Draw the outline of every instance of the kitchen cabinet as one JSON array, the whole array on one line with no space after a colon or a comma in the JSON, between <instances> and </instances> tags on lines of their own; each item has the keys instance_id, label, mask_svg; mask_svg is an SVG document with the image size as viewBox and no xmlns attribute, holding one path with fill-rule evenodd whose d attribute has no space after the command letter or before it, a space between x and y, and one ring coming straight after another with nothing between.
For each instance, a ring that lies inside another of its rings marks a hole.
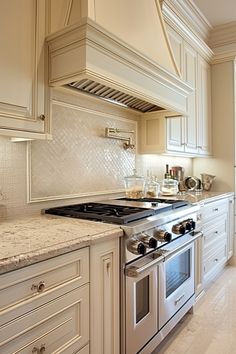
<instances>
[{"instance_id":1,"label":"kitchen cabinet","mask_svg":"<svg viewBox=\"0 0 236 354\"><path fill-rule=\"evenodd\" d=\"M119 337L120 339L119 324L120 309L119 302L119 280L120 276L119 257L119 239L114 239L105 243L103 242L91 246L91 272L91 292L90 296L91 300L91 332L90 330L91 336L90 349L92 354L119 354Z\"/></svg>"},{"instance_id":2,"label":"kitchen cabinet","mask_svg":"<svg viewBox=\"0 0 236 354\"><path fill-rule=\"evenodd\" d=\"M207 203L201 208L201 217L203 237L203 252L202 256L203 276L203 284L205 288L220 272L223 268L227 261L228 257L228 251L227 253L229 238L229 198L225 198L213 202Z\"/></svg>"},{"instance_id":3,"label":"kitchen cabinet","mask_svg":"<svg viewBox=\"0 0 236 354\"><path fill-rule=\"evenodd\" d=\"M141 142L140 153L162 153L179 154L185 156L198 156L209 155L211 151L211 83L210 66L204 58L186 41L175 31L168 25L167 30L170 42L177 65L184 81L190 85L194 90L190 93L187 99L187 115L183 116L168 112L145 113L141 119ZM159 138L162 134L162 139Z\"/></svg>"},{"instance_id":4,"label":"kitchen cabinet","mask_svg":"<svg viewBox=\"0 0 236 354\"><path fill-rule=\"evenodd\" d=\"M43 139L49 136L49 122L47 100L48 95L46 82L47 82L44 39L45 35L45 0L1 0L0 27L0 35L1 61L0 74L1 78L0 91L0 134L16 137L32 138Z\"/></svg>"},{"instance_id":5,"label":"kitchen cabinet","mask_svg":"<svg viewBox=\"0 0 236 354\"><path fill-rule=\"evenodd\" d=\"M0 352L5 354L18 353L71 353L77 352L80 354L88 353L89 335L89 248L82 249L69 253L11 272L1 275L0 302L0 308L1 312L0 321Z\"/></svg>"}]
</instances>

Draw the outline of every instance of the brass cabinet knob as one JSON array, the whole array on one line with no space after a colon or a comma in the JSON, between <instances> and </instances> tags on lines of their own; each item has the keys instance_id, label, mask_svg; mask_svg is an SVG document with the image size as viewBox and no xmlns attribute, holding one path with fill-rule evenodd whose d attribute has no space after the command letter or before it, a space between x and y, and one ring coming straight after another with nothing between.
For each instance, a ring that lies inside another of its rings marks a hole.
<instances>
[{"instance_id":1,"label":"brass cabinet knob","mask_svg":"<svg viewBox=\"0 0 236 354\"><path fill-rule=\"evenodd\" d=\"M41 114L39 117L40 120L44 121L46 118L44 114Z\"/></svg>"},{"instance_id":2,"label":"brass cabinet knob","mask_svg":"<svg viewBox=\"0 0 236 354\"><path fill-rule=\"evenodd\" d=\"M35 347L32 349L32 354L42 354L46 351L46 347L45 344L43 344L39 347L41 348Z\"/></svg>"},{"instance_id":3,"label":"brass cabinet knob","mask_svg":"<svg viewBox=\"0 0 236 354\"><path fill-rule=\"evenodd\" d=\"M40 293L41 292L43 292L45 288L45 283L44 281L40 281L38 284L34 284L31 286L31 290L35 290Z\"/></svg>"}]
</instances>

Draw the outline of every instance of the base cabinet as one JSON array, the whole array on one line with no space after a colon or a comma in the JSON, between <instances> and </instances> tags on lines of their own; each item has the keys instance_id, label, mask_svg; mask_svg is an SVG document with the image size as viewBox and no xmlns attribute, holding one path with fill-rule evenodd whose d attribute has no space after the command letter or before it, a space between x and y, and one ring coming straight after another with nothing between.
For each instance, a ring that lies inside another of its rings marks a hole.
<instances>
[{"instance_id":1,"label":"base cabinet","mask_svg":"<svg viewBox=\"0 0 236 354\"><path fill-rule=\"evenodd\" d=\"M34 265L1 275L0 302L1 313L0 320L0 352L5 354L20 353L18 354L57 353L69 354L77 352L80 354L88 353L88 349L84 349L89 343L89 251L87 247L73 252L44 261Z\"/></svg>"},{"instance_id":2,"label":"base cabinet","mask_svg":"<svg viewBox=\"0 0 236 354\"><path fill-rule=\"evenodd\" d=\"M119 354L119 340L120 336L119 327L119 314L120 316L119 297L119 240L115 239L110 241L97 244L91 247L91 262L90 266L91 284L91 292L90 296L91 302L91 314L90 321L91 325L90 330L91 335L90 342L90 354Z\"/></svg>"},{"instance_id":3,"label":"base cabinet","mask_svg":"<svg viewBox=\"0 0 236 354\"><path fill-rule=\"evenodd\" d=\"M219 273L222 270L228 259L228 251L227 253L229 238L229 198L224 199L208 203L201 209L202 228L203 236L202 264L203 270L203 287L207 286Z\"/></svg>"}]
</instances>

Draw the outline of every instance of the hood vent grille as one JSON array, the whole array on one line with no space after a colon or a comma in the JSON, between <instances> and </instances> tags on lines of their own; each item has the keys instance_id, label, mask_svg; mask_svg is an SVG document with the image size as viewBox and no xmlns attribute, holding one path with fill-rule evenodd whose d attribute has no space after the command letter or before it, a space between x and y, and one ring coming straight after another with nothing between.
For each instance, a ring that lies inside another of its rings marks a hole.
<instances>
[{"instance_id":1,"label":"hood vent grille","mask_svg":"<svg viewBox=\"0 0 236 354\"><path fill-rule=\"evenodd\" d=\"M164 110L160 107L151 103L149 103L133 96L122 92L118 90L109 87L88 79L85 79L78 82L73 82L66 85L68 86L90 94L103 99L112 103L113 103L136 110L143 113Z\"/></svg>"}]
</instances>

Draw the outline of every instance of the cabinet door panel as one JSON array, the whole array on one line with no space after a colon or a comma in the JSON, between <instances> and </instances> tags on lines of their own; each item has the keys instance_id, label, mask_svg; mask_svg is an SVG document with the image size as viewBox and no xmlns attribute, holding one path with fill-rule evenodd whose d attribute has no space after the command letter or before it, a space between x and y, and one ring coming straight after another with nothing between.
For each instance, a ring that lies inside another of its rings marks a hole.
<instances>
[{"instance_id":1,"label":"cabinet door panel","mask_svg":"<svg viewBox=\"0 0 236 354\"><path fill-rule=\"evenodd\" d=\"M95 245L91 247L91 329L91 353L102 354L117 354L120 352L119 347L119 315L120 311L119 304L119 255L118 250L119 244L119 240L115 239L108 242Z\"/></svg>"},{"instance_id":2,"label":"cabinet door panel","mask_svg":"<svg viewBox=\"0 0 236 354\"><path fill-rule=\"evenodd\" d=\"M34 132L44 133L45 129L45 122L38 116L45 115L44 98L44 55L45 11L45 1L33 0L1 0L0 25L1 61L0 74L1 78L0 91L0 128Z\"/></svg>"},{"instance_id":3,"label":"cabinet door panel","mask_svg":"<svg viewBox=\"0 0 236 354\"><path fill-rule=\"evenodd\" d=\"M199 56L198 59L198 137L199 153L205 155L209 155L211 150L211 71L210 66L204 59Z\"/></svg>"},{"instance_id":4,"label":"cabinet door panel","mask_svg":"<svg viewBox=\"0 0 236 354\"><path fill-rule=\"evenodd\" d=\"M189 153L197 153L197 126L196 103L196 93L197 71L197 54L195 50L185 42L184 49L184 78L187 83L190 84L193 89L193 92L189 94L187 101L187 110L188 116L186 117L185 140L186 144L185 147L185 151Z\"/></svg>"},{"instance_id":5,"label":"cabinet door panel","mask_svg":"<svg viewBox=\"0 0 236 354\"><path fill-rule=\"evenodd\" d=\"M186 118L180 117L170 117L172 118L167 118L167 123L166 121L167 127L167 150L174 151L183 152L185 151L184 134L184 119Z\"/></svg>"}]
</instances>

